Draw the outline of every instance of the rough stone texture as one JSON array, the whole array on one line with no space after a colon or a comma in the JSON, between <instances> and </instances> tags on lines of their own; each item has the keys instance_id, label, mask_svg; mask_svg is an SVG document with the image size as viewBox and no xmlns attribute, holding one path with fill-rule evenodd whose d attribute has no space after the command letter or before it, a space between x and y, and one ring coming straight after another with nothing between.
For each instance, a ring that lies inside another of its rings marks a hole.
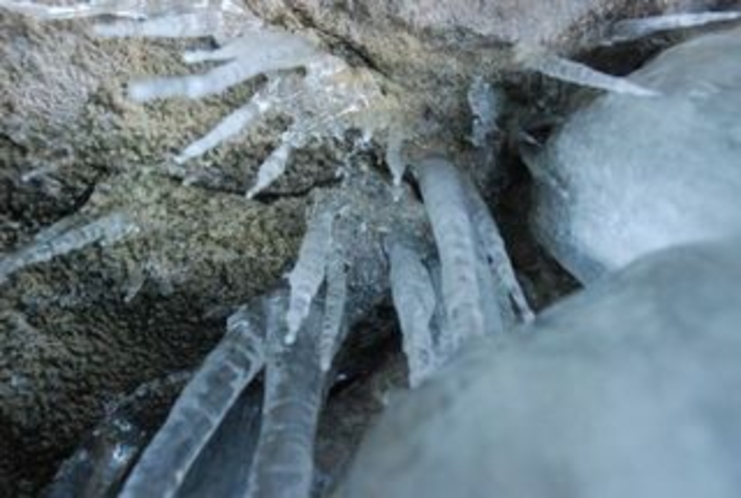
<instances>
[{"instance_id":1,"label":"rough stone texture","mask_svg":"<svg viewBox=\"0 0 741 498\"><path fill-rule=\"evenodd\" d=\"M102 41L87 36L83 23L38 24L31 20L0 12L0 174L0 250L9 254L28 243L39 230L61 220L82 224L113 213L125 212L143 230L111 246L94 245L17 272L0 286L0 496L34 495L63 459L102 415L106 402L146 381L195 365L222 334L224 317L232 307L273 285L290 263L303 230L305 201L300 197L279 197L269 204L248 201L241 196L257 165L268 153L280 129L261 129L240 143L221 148L192 167L222 166L227 183L183 187L162 160L215 123L226 110L243 101L254 85L242 85L223 96L202 102L165 102L139 107L123 98L124 83L139 74L185 71L178 59L178 44L170 42ZM335 173L325 150L295 159L316 165L298 169L275 189L287 193L307 189Z\"/></svg>"}]
</instances>

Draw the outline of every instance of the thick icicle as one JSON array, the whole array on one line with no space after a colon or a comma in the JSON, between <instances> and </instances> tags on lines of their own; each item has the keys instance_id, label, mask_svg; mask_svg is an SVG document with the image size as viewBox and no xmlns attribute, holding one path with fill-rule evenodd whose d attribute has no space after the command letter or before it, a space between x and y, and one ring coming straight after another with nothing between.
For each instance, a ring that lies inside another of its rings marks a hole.
<instances>
[{"instance_id":1,"label":"thick icicle","mask_svg":"<svg viewBox=\"0 0 741 498\"><path fill-rule=\"evenodd\" d=\"M390 242L389 254L390 260L390 275L393 301L402 331L403 339L403 348L407 361L409 372L409 383L412 388L416 387L436 370L438 364L431 327L436 305L436 298L429 272L422 262L417 252L397 242Z\"/></svg>"},{"instance_id":2,"label":"thick icicle","mask_svg":"<svg viewBox=\"0 0 741 498\"><path fill-rule=\"evenodd\" d=\"M553 78L582 86L605 90L610 92L645 97L652 97L660 94L655 90L644 87L625 78L611 75L592 69L584 64L572 61L547 52L542 49L532 49L521 46L517 48L516 59L527 68Z\"/></svg>"},{"instance_id":3,"label":"thick icicle","mask_svg":"<svg viewBox=\"0 0 741 498\"><path fill-rule=\"evenodd\" d=\"M326 275L326 289L325 308L321 332L318 342L321 369L325 372L330 370L335 354L345 335L347 325L345 308L347 300L347 276L344 255L339 249L335 248L331 253L327 262Z\"/></svg>"},{"instance_id":4,"label":"thick icicle","mask_svg":"<svg viewBox=\"0 0 741 498\"><path fill-rule=\"evenodd\" d=\"M308 316L312 301L324 280L328 258L332 245L332 228L335 215L334 209L324 207L317 203L308 223L307 229L300 249L297 262L288 277L290 288L290 298L286 318L288 329L285 339L286 343L290 344L296 341L298 331L301 327L303 320Z\"/></svg>"},{"instance_id":5,"label":"thick icicle","mask_svg":"<svg viewBox=\"0 0 741 498\"><path fill-rule=\"evenodd\" d=\"M471 181L467 178L463 180L469 213L479 244L490 270L496 278L496 286L508 297L519 319L526 323L534 319L534 314L517 279L503 239L495 222L486 204ZM510 303L504 302L500 303L501 306L506 306Z\"/></svg>"},{"instance_id":6,"label":"thick icicle","mask_svg":"<svg viewBox=\"0 0 741 498\"><path fill-rule=\"evenodd\" d=\"M606 45L634 40L649 36L661 32L702 26L715 23L729 22L741 19L741 12L732 11L724 12L711 12L681 13L618 21L611 25L605 37L601 42Z\"/></svg>"},{"instance_id":7,"label":"thick icicle","mask_svg":"<svg viewBox=\"0 0 741 498\"><path fill-rule=\"evenodd\" d=\"M284 345L285 327L285 301L274 297L271 303L271 310L268 314L268 333L270 337L270 351L267 359L262 427L250 476L248 497L308 498L313 480L314 439L319 415L324 396L327 377L320 367L320 360L316 344L322 325L322 303L314 302L295 342L291 346Z\"/></svg>"},{"instance_id":8,"label":"thick icicle","mask_svg":"<svg viewBox=\"0 0 741 498\"><path fill-rule=\"evenodd\" d=\"M54 258L83 248L94 243L111 244L139 231L139 227L124 214L120 213L115 213L97 219L76 228L71 227L76 223L63 220L57 224L64 228L60 229L54 225L37 236L35 241L13 254L3 257L0 261L0 283L4 282L10 275L27 266L52 260Z\"/></svg>"},{"instance_id":9,"label":"thick icicle","mask_svg":"<svg viewBox=\"0 0 741 498\"><path fill-rule=\"evenodd\" d=\"M466 196L458 173L453 165L444 158L429 158L418 164L416 171L426 208L440 256L442 271L442 292L447 322L446 332L440 339L440 346L446 355L451 354L468 338L482 336L486 333L486 326L482 309L482 297L478 279L478 260L476 236L467 212Z\"/></svg>"},{"instance_id":10,"label":"thick icicle","mask_svg":"<svg viewBox=\"0 0 741 498\"><path fill-rule=\"evenodd\" d=\"M177 401L164 425L147 448L125 485L120 498L162 498L174 496L190 468L244 388L262 368L264 363L264 335L258 324L252 323L253 318L244 307L229 318L226 335L215 349L208 355L198 373L186 387Z\"/></svg>"}]
</instances>

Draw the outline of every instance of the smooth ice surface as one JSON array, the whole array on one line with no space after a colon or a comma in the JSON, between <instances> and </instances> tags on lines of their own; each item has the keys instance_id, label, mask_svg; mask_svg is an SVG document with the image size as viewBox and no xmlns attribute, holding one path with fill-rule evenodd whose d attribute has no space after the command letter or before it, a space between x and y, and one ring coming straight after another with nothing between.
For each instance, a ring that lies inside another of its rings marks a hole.
<instances>
[{"instance_id":1,"label":"smooth ice surface","mask_svg":"<svg viewBox=\"0 0 741 498\"><path fill-rule=\"evenodd\" d=\"M430 158L420 163L417 168L417 174L424 202L438 249L442 270L442 293L448 326L441 340L448 345L444 348L451 354L470 338L483 336L487 331L482 306L482 291L480 287L477 273L479 260L474 230L468 215L464 188L460 180L458 172L450 162L441 158Z\"/></svg>"},{"instance_id":2,"label":"smooth ice surface","mask_svg":"<svg viewBox=\"0 0 741 498\"><path fill-rule=\"evenodd\" d=\"M710 24L733 21L741 19L741 12L726 11L722 12L693 12L672 14L617 21L610 26L602 43L607 44L634 40L665 31L702 26Z\"/></svg>"},{"instance_id":3,"label":"smooth ice surface","mask_svg":"<svg viewBox=\"0 0 741 498\"><path fill-rule=\"evenodd\" d=\"M671 48L630 76L631 81L661 90L662 96L649 99L638 99L614 94L604 95L569 118L563 128L547 145L543 153L529 163L538 181L537 206L534 222L540 239L559 261L583 281L590 281L607 271L621 267L643 254L680 243L721 237L727 234L741 232L741 211L737 207L741 193L741 123L741 28L704 36Z\"/></svg>"},{"instance_id":4,"label":"smooth ice surface","mask_svg":"<svg viewBox=\"0 0 741 498\"><path fill-rule=\"evenodd\" d=\"M630 95L637 97L652 97L658 94L657 90L626 79L622 77L610 75L591 68L584 64L566 59L550 53L543 49L526 47L516 47L516 58L526 68L559 80L587 87L605 90L612 93Z\"/></svg>"},{"instance_id":5,"label":"smooth ice surface","mask_svg":"<svg viewBox=\"0 0 741 498\"><path fill-rule=\"evenodd\" d=\"M107 244L113 244L130 235L137 233L140 229L125 213L113 213L88 222L74 219L63 220L39 233L32 242L25 247L11 254L5 255L0 254L0 283L4 282L9 276L27 266L49 261L57 257L86 247L94 243Z\"/></svg>"},{"instance_id":6,"label":"smooth ice surface","mask_svg":"<svg viewBox=\"0 0 741 498\"><path fill-rule=\"evenodd\" d=\"M391 242L389 251L390 263L390 276L393 301L402 331L403 350L406 357L409 371L409 384L413 389L419 385L437 369L439 361L432 330L432 322L436 307L436 294L430 274L421 260L419 253L412 248L398 242Z\"/></svg>"},{"instance_id":7,"label":"smooth ice surface","mask_svg":"<svg viewBox=\"0 0 741 498\"><path fill-rule=\"evenodd\" d=\"M196 375L183 391L171 411L166 421L147 448L128 479L120 495L121 498L140 498L145 497L162 498L175 496L187 473L242 391L262 368L264 364L264 331L259 328L259 324L252 323L246 308L229 317L226 336L207 357Z\"/></svg>"},{"instance_id":8,"label":"smooth ice surface","mask_svg":"<svg viewBox=\"0 0 741 498\"><path fill-rule=\"evenodd\" d=\"M290 288L290 298L286 315L287 328L286 343L290 344L295 342L299 330L304 320L308 316L313 300L325 278L327 264L333 241L332 227L336 213L331 209L326 209L321 206L316 206L313 214L309 220L296 263L288 277Z\"/></svg>"},{"instance_id":9,"label":"smooth ice surface","mask_svg":"<svg viewBox=\"0 0 741 498\"><path fill-rule=\"evenodd\" d=\"M252 468L250 472L248 497L308 498L313 480L314 439L319 415L325 394L327 378L326 372L321 369L319 351L315 344L321 332L324 303L315 300L303 324L295 342L289 345L285 344L285 300L275 299L270 303L271 310L268 314L269 348L267 360L262 424Z\"/></svg>"},{"instance_id":10,"label":"smooth ice surface","mask_svg":"<svg viewBox=\"0 0 741 498\"><path fill-rule=\"evenodd\" d=\"M736 395L741 381L741 335L738 328L741 321L741 239L728 243L689 248L674 248L644 259L547 311L509 342L482 340L474 344L453 364L389 409L364 444L340 496L354 497L449 497L656 498L737 497L741 495L741 397Z\"/></svg>"}]
</instances>

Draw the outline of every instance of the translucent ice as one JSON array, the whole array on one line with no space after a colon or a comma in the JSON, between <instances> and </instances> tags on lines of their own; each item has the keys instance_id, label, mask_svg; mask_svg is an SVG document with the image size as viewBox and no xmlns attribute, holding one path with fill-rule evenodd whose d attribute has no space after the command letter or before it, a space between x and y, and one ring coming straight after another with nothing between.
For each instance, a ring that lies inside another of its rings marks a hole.
<instances>
[{"instance_id":1,"label":"translucent ice","mask_svg":"<svg viewBox=\"0 0 741 498\"><path fill-rule=\"evenodd\" d=\"M649 257L545 312L521 333L508 342L485 339L473 344L457 361L388 410L364 444L340 496L362 497L552 497L556 498L693 497L735 498L741 494L741 397L734 395L741 383L741 334L741 293L737 292L741 274L741 239L728 243L669 249Z\"/></svg>"},{"instance_id":2,"label":"translucent ice","mask_svg":"<svg viewBox=\"0 0 741 498\"><path fill-rule=\"evenodd\" d=\"M741 212L737 206L741 193L741 123L741 29L736 29L700 37L671 48L630 76L631 81L661 90L662 96L649 99L637 99L615 94L604 95L571 117L539 156L529 162L538 181L538 205L534 220L539 237L564 265L583 281L589 281L609 270L623 266L642 254L679 243L715 238L741 231Z\"/></svg>"}]
</instances>

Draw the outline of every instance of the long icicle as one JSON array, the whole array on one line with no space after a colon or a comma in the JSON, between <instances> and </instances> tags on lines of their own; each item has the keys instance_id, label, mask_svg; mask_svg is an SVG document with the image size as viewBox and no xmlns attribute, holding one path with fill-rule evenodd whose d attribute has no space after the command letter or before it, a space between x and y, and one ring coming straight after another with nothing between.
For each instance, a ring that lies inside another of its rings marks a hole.
<instances>
[{"instance_id":1,"label":"long icicle","mask_svg":"<svg viewBox=\"0 0 741 498\"><path fill-rule=\"evenodd\" d=\"M120 498L165 498L175 496L188 471L217 428L228 411L243 390L264 366L264 339L262 330L253 323L247 309L242 309L230 317L226 335L219 344L207 357L195 377L186 387L173 407L167 420L145 451L121 492Z\"/></svg>"},{"instance_id":2,"label":"long icicle","mask_svg":"<svg viewBox=\"0 0 741 498\"><path fill-rule=\"evenodd\" d=\"M447 332L441 336L439 345L446 355L451 354L458 349L461 344L471 337L483 336L487 333L482 304L482 296L477 273L479 268L475 233L468 215L465 193L458 172L448 160L434 156L417 164L416 173L440 257L442 269L442 293L447 322Z\"/></svg>"},{"instance_id":3,"label":"long icicle","mask_svg":"<svg viewBox=\"0 0 741 498\"><path fill-rule=\"evenodd\" d=\"M286 306L285 300L273 298L268 316L269 351L266 368L265 389L262 426L253 465L250 472L248 498L308 498L313 481L314 440L320 411L323 403L328 375L321 367L317 342L322 325L324 303L314 300L295 342L289 345L284 342L286 323L285 316Z\"/></svg>"}]
</instances>

